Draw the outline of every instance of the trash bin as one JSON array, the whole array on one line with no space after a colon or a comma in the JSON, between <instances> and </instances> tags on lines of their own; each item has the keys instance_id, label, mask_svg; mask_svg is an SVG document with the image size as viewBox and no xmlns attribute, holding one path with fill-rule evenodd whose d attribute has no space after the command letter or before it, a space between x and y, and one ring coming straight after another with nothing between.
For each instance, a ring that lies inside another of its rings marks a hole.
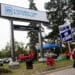
<instances>
[{"instance_id":1,"label":"trash bin","mask_svg":"<svg viewBox=\"0 0 75 75\"><path fill-rule=\"evenodd\" d=\"M26 62L26 69L33 69L33 63L32 59L27 59Z\"/></svg>"}]
</instances>

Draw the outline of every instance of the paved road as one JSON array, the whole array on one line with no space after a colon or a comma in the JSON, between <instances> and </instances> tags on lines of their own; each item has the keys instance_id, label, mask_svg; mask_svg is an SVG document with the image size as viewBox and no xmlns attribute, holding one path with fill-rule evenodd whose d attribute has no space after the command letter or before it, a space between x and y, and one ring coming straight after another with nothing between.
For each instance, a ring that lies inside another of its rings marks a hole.
<instances>
[{"instance_id":1,"label":"paved road","mask_svg":"<svg viewBox=\"0 0 75 75\"><path fill-rule=\"evenodd\" d=\"M55 72L46 74L44 75L75 75L75 68L70 68L68 69L67 69Z\"/></svg>"}]
</instances>

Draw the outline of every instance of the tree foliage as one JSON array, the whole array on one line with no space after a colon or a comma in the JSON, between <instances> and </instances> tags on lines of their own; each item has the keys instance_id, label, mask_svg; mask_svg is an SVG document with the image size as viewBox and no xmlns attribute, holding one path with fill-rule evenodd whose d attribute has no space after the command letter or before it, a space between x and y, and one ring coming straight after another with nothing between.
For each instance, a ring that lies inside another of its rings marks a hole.
<instances>
[{"instance_id":1,"label":"tree foliage","mask_svg":"<svg viewBox=\"0 0 75 75\"><path fill-rule=\"evenodd\" d=\"M73 21L71 25L73 29L75 26L75 0L70 0L70 4L72 12L72 17Z\"/></svg>"},{"instance_id":2,"label":"tree foliage","mask_svg":"<svg viewBox=\"0 0 75 75\"><path fill-rule=\"evenodd\" d=\"M75 0L70 0L70 2L72 6L72 10L75 10Z\"/></svg>"},{"instance_id":3,"label":"tree foliage","mask_svg":"<svg viewBox=\"0 0 75 75\"><path fill-rule=\"evenodd\" d=\"M53 30L54 31L50 34L49 35L48 37L52 37L53 38L58 36L59 34L58 26L64 24L65 21L63 20L70 17L67 15L70 13L69 10L70 6L69 8L69 3L65 1L67 0L50 0L49 2L45 3L45 8L47 11L49 21L51 26Z\"/></svg>"},{"instance_id":4,"label":"tree foliage","mask_svg":"<svg viewBox=\"0 0 75 75\"><path fill-rule=\"evenodd\" d=\"M37 54L36 45L38 42L38 32L37 32L33 30L34 31L29 31L28 33L28 37L30 37L30 41L29 44L26 44L29 46L30 50L34 52L35 54L35 61L37 58ZM30 4L29 5L29 9L37 10L37 9L33 0L29 0ZM34 27L38 27L38 23L34 21L31 21L29 25L30 26Z\"/></svg>"},{"instance_id":5,"label":"tree foliage","mask_svg":"<svg viewBox=\"0 0 75 75\"><path fill-rule=\"evenodd\" d=\"M25 45L21 42L15 42L15 56L18 56L20 54L25 54L26 56L27 52L26 50L25 50L23 45ZM10 43L7 43L6 47L4 47L6 48L1 51L0 52L0 58L12 57L11 56L11 47Z\"/></svg>"},{"instance_id":6,"label":"tree foliage","mask_svg":"<svg viewBox=\"0 0 75 75\"><path fill-rule=\"evenodd\" d=\"M30 44L29 42L30 49L35 51L37 49L35 48L37 41L38 43L38 32L37 32L33 30L34 31L29 31L28 35L30 38ZM32 1L34 0L30 0L29 10L30 9L37 10L37 9L34 2ZM37 27L37 25L38 23L34 21L31 21L29 25L33 27Z\"/></svg>"}]
</instances>

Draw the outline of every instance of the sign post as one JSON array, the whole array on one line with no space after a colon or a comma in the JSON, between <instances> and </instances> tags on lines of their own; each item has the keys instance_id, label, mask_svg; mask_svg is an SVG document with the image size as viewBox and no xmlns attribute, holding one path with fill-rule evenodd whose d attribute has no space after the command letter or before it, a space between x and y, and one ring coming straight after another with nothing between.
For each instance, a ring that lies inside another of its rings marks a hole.
<instances>
[{"instance_id":1,"label":"sign post","mask_svg":"<svg viewBox=\"0 0 75 75\"><path fill-rule=\"evenodd\" d=\"M42 33L41 28L41 22L39 25L40 30L39 28L40 32L39 30L39 40L40 48L41 58L39 58L40 63L41 62L44 62L45 60L44 55L43 44L42 39L42 35L41 31Z\"/></svg>"},{"instance_id":2,"label":"sign post","mask_svg":"<svg viewBox=\"0 0 75 75\"><path fill-rule=\"evenodd\" d=\"M13 61L15 61L15 50L14 41L14 37L13 24L13 20L12 19L10 20L11 26L11 56Z\"/></svg>"},{"instance_id":3,"label":"sign post","mask_svg":"<svg viewBox=\"0 0 75 75\"><path fill-rule=\"evenodd\" d=\"M44 53L43 49L42 38L41 28L41 24L40 22L39 29L40 27L39 37L40 49L41 54L41 58L44 58Z\"/></svg>"}]
</instances>

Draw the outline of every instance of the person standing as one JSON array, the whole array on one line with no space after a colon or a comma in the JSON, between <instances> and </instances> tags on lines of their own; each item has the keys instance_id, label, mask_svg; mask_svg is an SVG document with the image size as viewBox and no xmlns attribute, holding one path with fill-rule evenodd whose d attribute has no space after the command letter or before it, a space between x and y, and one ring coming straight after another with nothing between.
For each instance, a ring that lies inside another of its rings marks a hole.
<instances>
[{"instance_id":1,"label":"person standing","mask_svg":"<svg viewBox=\"0 0 75 75\"><path fill-rule=\"evenodd\" d=\"M34 60L35 54L34 52L30 52L29 57L29 59Z\"/></svg>"},{"instance_id":2,"label":"person standing","mask_svg":"<svg viewBox=\"0 0 75 75\"><path fill-rule=\"evenodd\" d=\"M47 57L47 62L46 62L48 66L54 66L55 64L55 60L51 57Z\"/></svg>"},{"instance_id":3,"label":"person standing","mask_svg":"<svg viewBox=\"0 0 75 75\"><path fill-rule=\"evenodd\" d=\"M69 59L70 59L71 54L68 50L66 53L66 58Z\"/></svg>"},{"instance_id":4,"label":"person standing","mask_svg":"<svg viewBox=\"0 0 75 75\"><path fill-rule=\"evenodd\" d=\"M75 50L72 55L73 63L73 68L75 68Z\"/></svg>"}]
</instances>

